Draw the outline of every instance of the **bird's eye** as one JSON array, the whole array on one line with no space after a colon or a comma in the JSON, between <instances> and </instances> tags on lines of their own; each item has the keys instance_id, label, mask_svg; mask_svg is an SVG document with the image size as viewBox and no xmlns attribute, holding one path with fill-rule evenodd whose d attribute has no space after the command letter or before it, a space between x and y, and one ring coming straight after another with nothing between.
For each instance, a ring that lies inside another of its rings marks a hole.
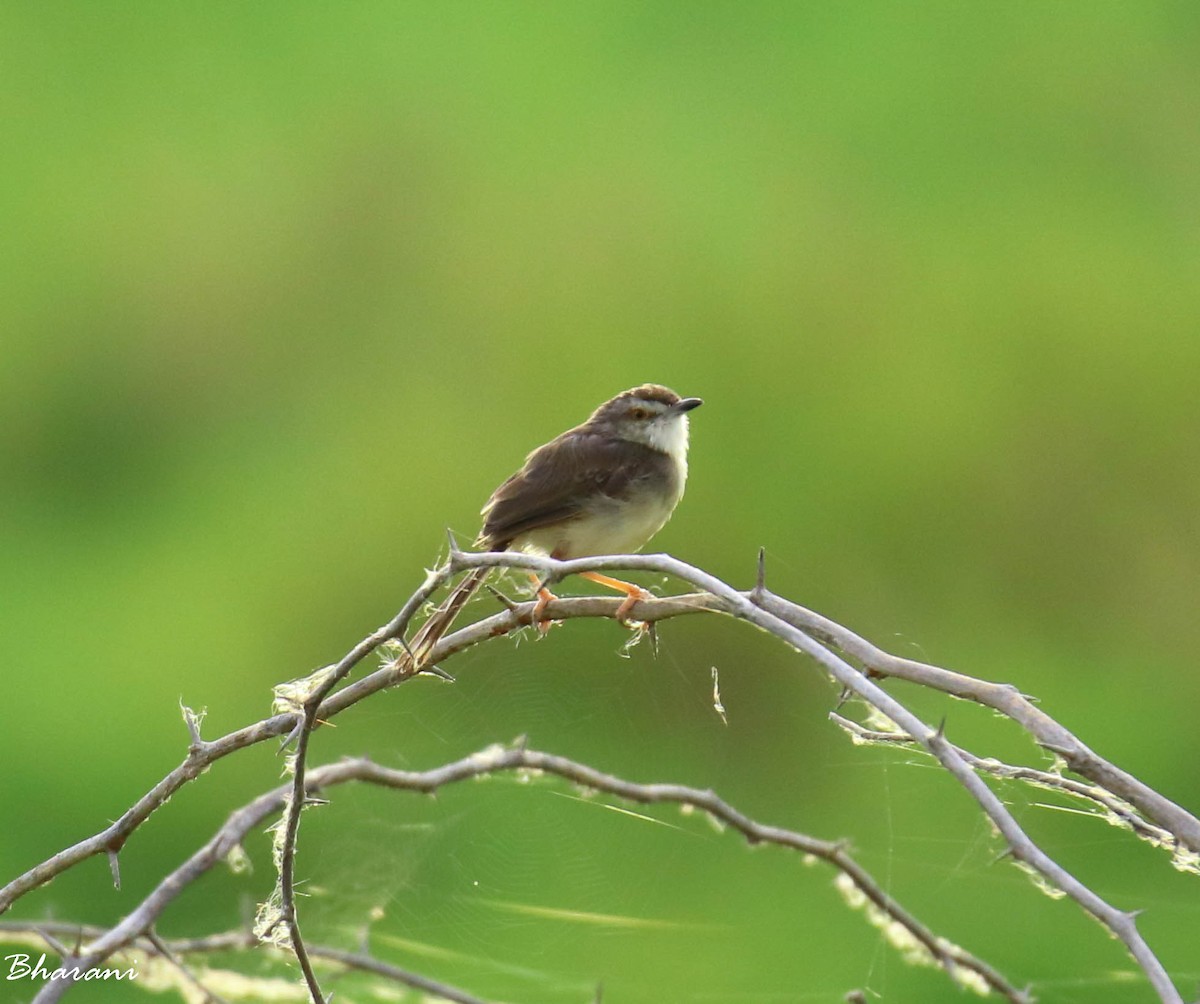
<instances>
[{"instance_id":1,"label":"bird's eye","mask_svg":"<svg viewBox=\"0 0 1200 1004\"><path fill-rule=\"evenodd\" d=\"M651 412L647 409L639 407L635 407L629 410L629 415L632 419L639 420L644 420L651 417Z\"/></svg>"}]
</instances>

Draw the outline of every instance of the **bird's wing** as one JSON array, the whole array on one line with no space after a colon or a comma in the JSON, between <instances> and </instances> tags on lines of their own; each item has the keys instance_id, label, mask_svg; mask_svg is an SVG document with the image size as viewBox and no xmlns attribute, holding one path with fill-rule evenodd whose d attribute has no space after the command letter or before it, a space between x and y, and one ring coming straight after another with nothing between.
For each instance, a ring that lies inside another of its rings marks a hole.
<instances>
[{"instance_id":1,"label":"bird's wing","mask_svg":"<svg viewBox=\"0 0 1200 1004\"><path fill-rule=\"evenodd\" d=\"M585 503L599 494L618 497L624 494L633 480L646 474L643 453L652 453L647 447L575 428L531 453L522 469L497 488L482 510L485 522L478 541L481 546L501 549L522 533L562 522L579 514Z\"/></svg>"}]
</instances>

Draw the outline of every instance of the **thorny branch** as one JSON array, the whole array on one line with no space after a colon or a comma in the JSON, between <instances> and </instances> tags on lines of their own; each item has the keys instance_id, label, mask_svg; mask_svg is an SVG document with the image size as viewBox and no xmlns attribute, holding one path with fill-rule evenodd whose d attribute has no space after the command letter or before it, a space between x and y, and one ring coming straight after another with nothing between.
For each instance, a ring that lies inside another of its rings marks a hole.
<instances>
[{"instance_id":1,"label":"thorny branch","mask_svg":"<svg viewBox=\"0 0 1200 1004\"><path fill-rule=\"evenodd\" d=\"M955 746L958 754L976 770L999 779L1023 781L1034 786L1058 792L1089 803L1114 824L1128 829L1146 841L1159 846L1170 846L1173 835L1143 819L1128 802L1111 794L1097 785L1077 781L1056 772L1005 763L993 758L980 757L961 747ZM916 745L916 740L911 735L897 731L871 729L831 711L829 718L857 742L903 745Z\"/></svg>"},{"instance_id":2,"label":"thorny branch","mask_svg":"<svg viewBox=\"0 0 1200 1004\"><path fill-rule=\"evenodd\" d=\"M723 602L724 612L748 621L814 659L846 691L854 694L912 736L964 787L1003 836L1012 858L1036 871L1045 880L1065 893L1114 934L1126 947L1165 1004L1182 1004L1182 998L1163 966L1137 929L1137 915L1114 907L1046 854L1022 829L1015 817L946 739L942 727L934 728L921 720L865 674L814 639L793 622L803 620L804 609L771 596L760 579L750 597L699 569L666 555L605 557L561 561L525 555L453 552L448 567L459 570L499 565L531 569L553 580L582 570L637 569L664 572L693 584ZM1064 746L1054 750L1068 758L1073 751Z\"/></svg>"},{"instance_id":3,"label":"thorny branch","mask_svg":"<svg viewBox=\"0 0 1200 1004\"><path fill-rule=\"evenodd\" d=\"M896 925L930 962L936 963L957 979L1000 993L1013 1004L1028 1004L1030 999L984 961L933 933L884 890L848 853L843 843L818 839L798 832L759 823L737 810L712 792L675 784L632 782L560 756L518 747L493 747L422 773L387 768L361 757L307 770L304 798L352 781L394 789L429 794L447 785L501 772L522 771L556 775L586 790L599 791L642 804L673 803L701 811L737 831L751 844L773 844L820 859L838 869L851 899L869 903L886 924ZM149 933L165 908L185 888L237 849L247 834L272 815L284 811L293 794L290 783L265 794L233 813L215 835L169 876L113 929L93 934L89 943L62 963L85 971L142 939L158 940ZM35 999L35 1004L47 1004L59 1000L71 981L57 980L49 982ZM329 950L309 949L312 956L337 957ZM169 955L160 944L159 954ZM451 1000L474 999L450 996Z\"/></svg>"},{"instance_id":4,"label":"thorny branch","mask_svg":"<svg viewBox=\"0 0 1200 1004\"><path fill-rule=\"evenodd\" d=\"M902 679L994 709L1020 725L1038 745L1060 758L1071 771L1092 781L1101 788L1135 807L1141 814L1171 835L1171 842L1194 861L1200 860L1200 820L1144 783L1099 756L1012 685L980 680L963 674L887 653L841 625L783 598L766 592L760 599L764 609L821 642L834 647L858 661L871 676Z\"/></svg>"},{"instance_id":5,"label":"thorny branch","mask_svg":"<svg viewBox=\"0 0 1200 1004\"><path fill-rule=\"evenodd\" d=\"M484 566L532 569L551 582L584 570L638 570L672 575L699 588L699 593L638 602L633 615L646 622L702 611L715 611L746 620L813 658L846 692L854 694L894 723L901 732L936 758L967 790L1004 837L1011 856L1066 893L1121 940L1165 1003L1181 1004L1181 997L1137 929L1135 915L1115 909L1040 850L977 774L980 765L946 740L942 730L922 722L875 682L881 678L896 677L988 706L1010 717L1071 770L1135 811L1147 824L1133 829L1145 838L1164 844L1167 833L1177 862L1194 871L1200 848L1200 820L1094 752L1010 685L994 683L889 654L840 625L773 594L766 588L761 558L755 588L743 593L697 568L664 554L597 557L563 562L507 552L479 554L462 552L452 545L450 560L427 578L392 620L362 640L339 662L300 682L283 704L288 710L211 742L201 740L197 723L189 721L193 738L186 758L109 827L42 862L0 889L0 913L25 894L93 854L107 853L116 875L116 857L129 835L176 791L224 755L269 738L284 736L298 744L286 813L281 866L280 903L293 903L295 834L309 783L305 778L308 738L321 724L374 692L415 676L410 660L398 659L355 682L334 691L362 659L386 643L398 644L416 612L459 572ZM473 645L529 625L533 603L506 603L506 609L441 639L426 670L440 673L435 664ZM546 611L553 619L613 615L620 601L603 598L558 599ZM295 944L298 940L294 906L282 914ZM314 977L309 983L315 1001L321 999Z\"/></svg>"}]
</instances>

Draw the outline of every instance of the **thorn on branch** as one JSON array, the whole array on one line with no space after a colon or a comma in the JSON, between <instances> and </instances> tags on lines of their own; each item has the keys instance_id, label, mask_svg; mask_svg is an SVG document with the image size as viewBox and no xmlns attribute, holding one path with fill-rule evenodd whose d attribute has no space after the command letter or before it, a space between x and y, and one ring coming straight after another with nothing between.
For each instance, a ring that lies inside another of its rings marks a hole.
<instances>
[{"instance_id":1,"label":"thorn on branch","mask_svg":"<svg viewBox=\"0 0 1200 1004\"><path fill-rule=\"evenodd\" d=\"M1013 846L1007 846L991 860L991 865L999 864L1007 859L1011 859L1015 861L1019 860L1018 854Z\"/></svg>"},{"instance_id":2,"label":"thorn on branch","mask_svg":"<svg viewBox=\"0 0 1200 1004\"><path fill-rule=\"evenodd\" d=\"M451 528L446 526L445 531L447 536L449 548L449 557L452 568L454 567L459 556L463 553L459 547L455 536Z\"/></svg>"},{"instance_id":3,"label":"thorn on branch","mask_svg":"<svg viewBox=\"0 0 1200 1004\"><path fill-rule=\"evenodd\" d=\"M296 714L296 723L292 729L282 741L279 749L276 755L281 755L287 750L290 745L298 739L304 728L305 722L304 714Z\"/></svg>"},{"instance_id":4,"label":"thorn on branch","mask_svg":"<svg viewBox=\"0 0 1200 1004\"><path fill-rule=\"evenodd\" d=\"M484 588L488 590L508 611L515 613L519 613L519 604L515 601L489 583L484 583Z\"/></svg>"},{"instance_id":5,"label":"thorn on branch","mask_svg":"<svg viewBox=\"0 0 1200 1004\"><path fill-rule=\"evenodd\" d=\"M402 634L390 640L400 646L408 657L411 663L415 665L417 660L413 651Z\"/></svg>"},{"instance_id":6,"label":"thorn on branch","mask_svg":"<svg viewBox=\"0 0 1200 1004\"><path fill-rule=\"evenodd\" d=\"M109 847L106 851L115 890L121 890L121 881L118 851Z\"/></svg>"},{"instance_id":7,"label":"thorn on branch","mask_svg":"<svg viewBox=\"0 0 1200 1004\"><path fill-rule=\"evenodd\" d=\"M765 547L760 546L758 553L757 566L756 583L750 597L753 603L759 604L761 600L766 594L765 579Z\"/></svg>"},{"instance_id":8,"label":"thorn on branch","mask_svg":"<svg viewBox=\"0 0 1200 1004\"><path fill-rule=\"evenodd\" d=\"M834 712L840 711L843 707L853 696L853 691L847 686L843 686L835 705Z\"/></svg>"},{"instance_id":9,"label":"thorn on branch","mask_svg":"<svg viewBox=\"0 0 1200 1004\"><path fill-rule=\"evenodd\" d=\"M418 675L430 675L449 683L456 683L456 678L436 665L432 664L427 664L419 670Z\"/></svg>"},{"instance_id":10,"label":"thorn on branch","mask_svg":"<svg viewBox=\"0 0 1200 1004\"><path fill-rule=\"evenodd\" d=\"M66 962L72 955L71 950L69 949L52 934L40 927L36 927L35 931L51 949L59 954L63 962L65 968Z\"/></svg>"}]
</instances>

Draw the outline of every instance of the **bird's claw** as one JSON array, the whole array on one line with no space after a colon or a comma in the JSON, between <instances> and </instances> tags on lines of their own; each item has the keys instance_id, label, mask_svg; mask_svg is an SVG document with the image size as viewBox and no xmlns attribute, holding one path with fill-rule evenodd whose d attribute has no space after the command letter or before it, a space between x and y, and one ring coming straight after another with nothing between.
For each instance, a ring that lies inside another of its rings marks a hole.
<instances>
[{"instance_id":1,"label":"bird's claw","mask_svg":"<svg viewBox=\"0 0 1200 1004\"><path fill-rule=\"evenodd\" d=\"M639 601L651 599L653 595L645 590L635 586L631 586L630 590L616 610L615 617L619 623L628 628L641 631L646 629L646 623L634 620L630 616L631 611Z\"/></svg>"},{"instance_id":2,"label":"bird's claw","mask_svg":"<svg viewBox=\"0 0 1200 1004\"><path fill-rule=\"evenodd\" d=\"M546 610L549 604L558 598L546 588L542 587L538 590L537 599L531 615L531 621L541 637L546 635L555 622L546 616Z\"/></svg>"}]
</instances>

